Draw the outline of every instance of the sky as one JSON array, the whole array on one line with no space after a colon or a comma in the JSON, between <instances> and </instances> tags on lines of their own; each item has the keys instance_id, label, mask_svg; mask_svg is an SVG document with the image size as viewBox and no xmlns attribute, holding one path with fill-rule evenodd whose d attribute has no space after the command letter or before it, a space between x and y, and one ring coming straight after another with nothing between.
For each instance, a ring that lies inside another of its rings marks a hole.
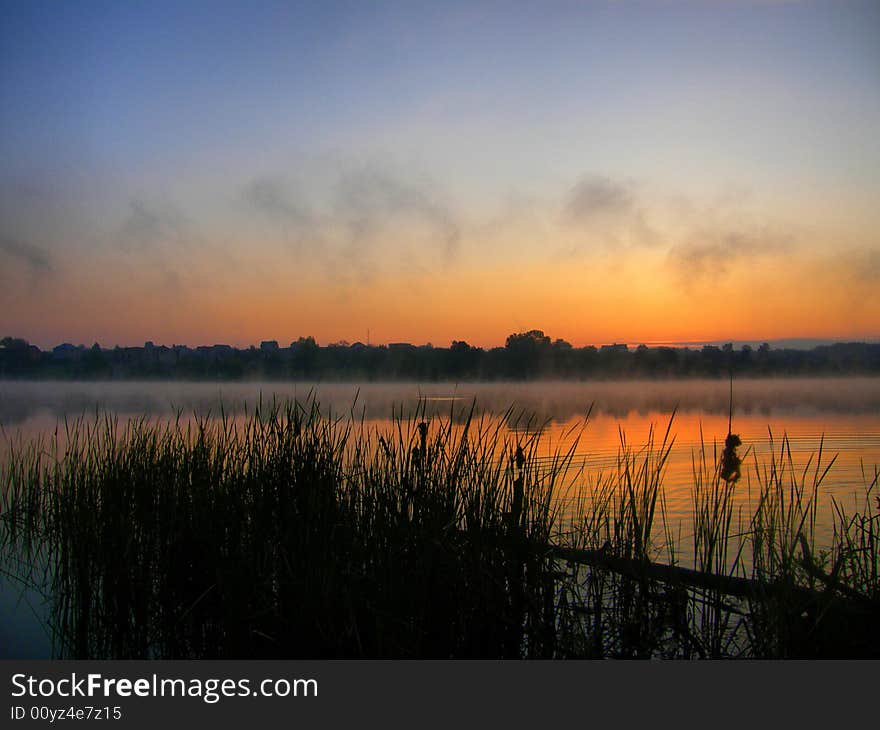
<instances>
[{"instance_id":1,"label":"sky","mask_svg":"<svg viewBox=\"0 0 880 730\"><path fill-rule=\"evenodd\" d=\"M509 333L537 328L576 345L804 338L858 340L880 338L880 3L842 0L686 0L548 2L50 2L0 2L0 335L20 336L44 348L66 341L102 345L288 342L311 334L322 344L341 341L502 344Z\"/></svg>"}]
</instances>

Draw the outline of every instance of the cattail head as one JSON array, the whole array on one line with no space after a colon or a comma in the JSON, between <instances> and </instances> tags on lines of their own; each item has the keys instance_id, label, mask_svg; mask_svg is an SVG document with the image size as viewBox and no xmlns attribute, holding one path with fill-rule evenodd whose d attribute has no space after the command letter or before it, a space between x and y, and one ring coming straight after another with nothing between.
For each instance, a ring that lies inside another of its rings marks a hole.
<instances>
[{"instance_id":1,"label":"cattail head","mask_svg":"<svg viewBox=\"0 0 880 730\"><path fill-rule=\"evenodd\" d=\"M737 481L741 475L741 467L742 461L737 452L737 448L743 443L737 434L728 433L725 443L721 458L720 475L721 479L729 483Z\"/></svg>"}]
</instances>

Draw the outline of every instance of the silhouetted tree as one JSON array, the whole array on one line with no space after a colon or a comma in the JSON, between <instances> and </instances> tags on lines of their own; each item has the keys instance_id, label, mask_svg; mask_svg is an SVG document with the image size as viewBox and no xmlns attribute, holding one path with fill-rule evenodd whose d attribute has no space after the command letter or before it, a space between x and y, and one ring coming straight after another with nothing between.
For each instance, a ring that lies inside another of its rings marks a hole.
<instances>
[{"instance_id":1,"label":"silhouetted tree","mask_svg":"<svg viewBox=\"0 0 880 730\"><path fill-rule=\"evenodd\" d=\"M524 333L515 333L508 336L505 346L508 363L509 373L515 377L535 377L541 369L542 364L548 361L551 347L551 339L540 330L531 330Z\"/></svg>"},{"instance_id":2,"label":"silhouetted tree","mask_svg":"<svg viewBox=\"0 0 880 730\"><path fill-rule=\"evenodd\" d=\"M291 353L291 360L290 369L293 374L303 376L309 378L315 375L317 368L319 353L319 348L313 336L307 337L301 337L296 341L291 343L290 349Z\"/></svg>"},{"instance_id":3,"label":"silhouetted tree","mask_svg":"<svg viewBox=\"0 0 880 730\"><path fill-rule=\"evenodd\" d=\"M85 377L105 377L110 374L111 367L104 353L97 342L83 355L82 363Z\"/></svg>"}]
</instances>

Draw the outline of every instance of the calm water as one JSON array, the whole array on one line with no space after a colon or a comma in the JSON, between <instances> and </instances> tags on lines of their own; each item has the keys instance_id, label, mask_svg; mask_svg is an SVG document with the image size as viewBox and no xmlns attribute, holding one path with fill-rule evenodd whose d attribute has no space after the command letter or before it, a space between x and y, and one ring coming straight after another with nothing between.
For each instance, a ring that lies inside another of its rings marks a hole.
<instances>
[{"instance_id":1,"label":"calm water","mask_svg":"<svg viewBox=\"0 0 880 730\"><path fill-rule=\"evenodd\" d=\"M475 401L482 412L500 415L512 407L521 424L542 429L544 454L569 446L574 433L579 434L574 465L590 476L576 478L567 496L573 499L580 483L615 467L622 432L633 446L643 445L652 427L661 437L672 419L670 432L675 438L665 478L668 515L686 548L691 510L692 459L701 444L723 443L728 427L728 385L727 381L681 380L656 382L440 384L183 383L179 382L121 383L0 382L0 424L5 440L49 436L64 419L110 410L121 419L146 416L162 420L181 414L217 415L222 407L227 413L243 414L261 400L305 398L313 391L325 411L337 416L351 413L382 429L395 413L412 414L422 399L430 413L461 419ZM776 450L784 433L788 436L796 469L803 470L811 460L812 475L820 442L824 435L823 467L833 456L837 458L820 491L819 537L830 535L833 499L850 511L864 507L865 488L880 461L880 378L825 378L821 379L755 379L735 382L733 430L743 438L741 453L748 453L736 497L746 512L755 488L754 470L767 458L773 436ZM36 618L46 613L38 596L22 590L0 573L0 656L48 656L49 640Z\"/></svg>"},{"instance_id":2,"label":"calm water","mask_svg":"<svg viewBox=\"0 0 880 730\"><path fill-rule=\"evenodd\" d=\"M665 481L670 516L681 518L690 514L692 459L702 440L711 452L713 443L722 443L727 432L729 386L725 380L674 380L585 383L562 382L479 384L368 383L364 384L120 382L104 383L27 382L0 381L0 425L6 438L49 436L64 419L110 410L122 420L146 415L159 420L181 415L215 415L221 412L243 415L261 400L316 397L326 413L338 416L363 416L369 425L384 429L394 413L412 414L422 399L430 414L461 420L475 401L481 412L499 415L510 409L519 425L542 429L544 454L569 445L573 433L580 434L574 464L592 474L615 467L622 431L630 445L644 444L652 427L662 435L669 423L674 441ZM804 468L824 437L823 464L836 454L836 461L823 486L822 498L859 506L864 494L863 469L869 480L875 465L880 465L880 378L828 378L820 379L753 379L735 383L733 430L744 440L740 453L748 452L740 492L746 497L749 479L771 449L771 433L778 448L783 433L789 437L795 467Z\"/></svg>"}]
</instances>

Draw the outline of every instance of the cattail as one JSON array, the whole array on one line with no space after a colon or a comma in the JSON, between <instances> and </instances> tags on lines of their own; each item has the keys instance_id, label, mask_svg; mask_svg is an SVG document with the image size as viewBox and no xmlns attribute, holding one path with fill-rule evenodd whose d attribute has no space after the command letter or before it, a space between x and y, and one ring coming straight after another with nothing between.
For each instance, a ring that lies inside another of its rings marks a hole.
<instances>
[{"instance_id":1,"label":"cattail","mask_svg":"<svg viewBox=\"0 0 880 730\"><path fill-rule=\"evenodd\" d=\"M725 443L721 458L720 477L727 482L735 482L741 477L741 467L742 461L737 452L737 448L743 443L737 434L728 433Z\"/></svg>"},{"instance_id":2,"label":"cattail","mask_svg":"<svg viewBox=\"0 0 880 730\"><path fill-rule=\"evenodd\" d=\"M516 447L515 457L515 461L517 470L521 471L525 463L525 457L524 452L520 444Z\"/></svg>"},{"instance_id":3,"label":"cattail","mask_svg":"<svg viewBox=\"0 0 880 730\"><path fill-rule=\"evenodd\" d=\"M741 468L742 460L737 453L737 449L742 443L740 437L732 432L733 402L733 371L731 363L730 373L729 415L728 426L728 432L721 458L720 475L723 480L729 483L738 481L741 475Z\"/></svg>"}]
</instances>

